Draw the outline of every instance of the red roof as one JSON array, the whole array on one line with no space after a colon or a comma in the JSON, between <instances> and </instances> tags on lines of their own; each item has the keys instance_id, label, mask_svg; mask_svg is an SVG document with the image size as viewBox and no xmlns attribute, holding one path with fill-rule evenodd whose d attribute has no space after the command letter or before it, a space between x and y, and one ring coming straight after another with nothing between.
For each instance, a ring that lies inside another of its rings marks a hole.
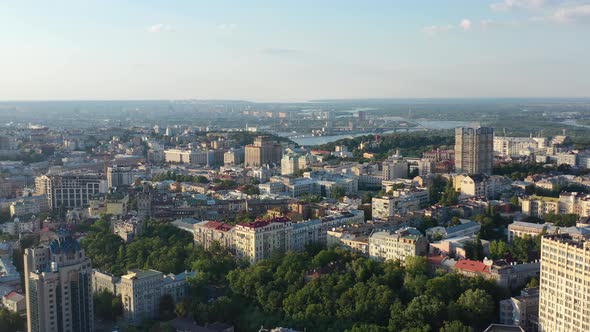
<instances>
[{"instance_id":1,"label":"red roof","mask_svg":"<svg viewBox=\"0 0 590 332\"><path fill-rule=\"evenodd\" d=\"M205 224L204 223L204 227L211 229L219 230L224 231L228 231L232 229L234 227L230 225L222 222L214 221L210 221Z\"/></svg>"},{"instance_id":2,"label":"red roof","mask_svg":"<svg viewBox=\"0 0 590 332\"><path fill-rule=\"evenodd\" d=\"M427 261L429 264L436 265L440 265L442 262L446 257L441 255L436 255L438 256L429 256L427 257Z\"/></svg>"},{"instance_id":3,"label":"red roof","mask_svg":"<svg viewBox=\"0 0 590 332\"><path fill-rule=\"evenodd\" d=\"M483 263L479 261L467 260L466 258L465 260L461 260L456 263L454 267L456 269L464 270L466 271L480 273L485 273L489 272L489 268Z\"/></svg>"}]
</instances>

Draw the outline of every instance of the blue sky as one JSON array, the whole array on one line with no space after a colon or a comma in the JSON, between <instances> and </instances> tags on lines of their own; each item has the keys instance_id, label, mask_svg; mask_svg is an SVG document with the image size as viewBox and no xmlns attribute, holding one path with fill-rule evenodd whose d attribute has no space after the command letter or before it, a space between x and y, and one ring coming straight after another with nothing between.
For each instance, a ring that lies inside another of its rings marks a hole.
<instances>
[{"instance_id":1,"label":"blue sky","mask_svg":"<svg viewBox=\"0 0 590 332\"><path fill-rule=\"evenodd\" d=\"M289 101L319 98L492 97L590 97L590 1L528 0L413 0L404 1L352 0L198 1L103 0L99 1L31 0L14 1L0 0L0 100L129 99L242 99L266 101Z\"/></svg>"}]
</instances>

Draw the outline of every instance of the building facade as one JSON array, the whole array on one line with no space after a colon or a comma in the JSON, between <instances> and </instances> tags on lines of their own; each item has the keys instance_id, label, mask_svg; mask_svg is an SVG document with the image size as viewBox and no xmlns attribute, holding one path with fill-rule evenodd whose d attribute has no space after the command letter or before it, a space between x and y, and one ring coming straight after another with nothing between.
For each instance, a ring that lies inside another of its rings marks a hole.
<instances>
[{"instance_id":1,"label":"building facade","mask_svg":"<svg viewBox=\"0 0 590 332\"><path fill-rule=\"evenodd\" d=\"M107 168L107 183L109 188L118 188L120 187L129 186L133 183L133 179L131 167L124 167L115 165Z\"/></svg>"},{"instance_id":2,"label":"building facade","mask_svg":"<svg viewBox=\"0 0 590 332\"><path fill-rule=\"evenodd\" d=\"M50 332L54 331L75 332L89 332L94 331L94 321L92 291L92 271L90 259L84 255L84 251L78 242L65 232L61 232L58 239L53 240L47 247L25 249L24 262L27 316L27 329L31 332Z\"/></svg>"},{"instance_id":3,"label":"building facade","mask_svg":"<svg viewBox=\"0 0 590 332\"><path fill-rule=\"evenodd\" d=\"M539 312L539 331L547 332L558 331L568 331L575 332L590 331L590 272L590 244L586 239L573 237L569 234L543 236L541 247L541 266Z\"/></svg>"},{"instance_id":4,"label":"building facade","mask_svg":"<svg viewBox=\"0 0 590 332\"><path fill-rule=\"evenodd\" d=\"M490 175L492 174L493 159L493 142L494 132L493 128L480 127L478 128L456 128L455 133L455 171L458 173L474 174L483 173Z\"/></svg>"}]
</instances>

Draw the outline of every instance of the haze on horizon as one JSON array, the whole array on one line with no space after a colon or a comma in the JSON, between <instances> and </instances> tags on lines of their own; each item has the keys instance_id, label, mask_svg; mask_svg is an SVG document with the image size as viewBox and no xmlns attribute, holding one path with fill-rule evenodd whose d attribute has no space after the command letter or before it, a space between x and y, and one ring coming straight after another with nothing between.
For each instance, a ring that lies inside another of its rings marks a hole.
<instances>
[{"instance_id":1,"label":"haze on horizon","mask_svg":"<svg viewBox=\"0 0 590 332\"><path fill-rule=\"evenodd\" d=\"M316 99L389 98L562 97L590 97L590 43L583 42L590 32L590 0L543 0L355 1L350 0L218 1L70 1L38 1L3 2L0 6L0 53L0 100L237 99L257 101L302 101Z\"/></svg>"}]
</instances>

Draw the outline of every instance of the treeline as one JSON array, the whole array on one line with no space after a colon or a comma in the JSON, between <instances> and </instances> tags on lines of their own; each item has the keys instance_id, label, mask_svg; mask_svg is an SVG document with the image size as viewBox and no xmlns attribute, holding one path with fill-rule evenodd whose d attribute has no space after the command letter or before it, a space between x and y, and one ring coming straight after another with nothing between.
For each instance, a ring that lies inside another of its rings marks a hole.
<instances>
[{"instance_id":1,"label":"treeline","mask_svg":"<svg viewBox=\"0 0 590 332\"><path fill-rule=\"evenodd\" d=\"M167 318L188 316L201 324L222 321L235 325L237 331L255 331L262 326L288 326L299 330L322 331L468 331L481 330L495 320L497 313L497 302L509 295L494 283L480 278L468 278L452 273L429 273L425 257L409 257L404 267L399 261L378 262L340 249L322 249L317 246L310 246L303 252L277 253L270 259L249 266L216 244L205 250L194 245L190 234L168 225L153 224L149 226L143 236L125 245L117 236L110 234L107 215L94 225L82 243L95 268L120 275L130 268L156 269L166 273L176 273L186 270L197 270L197 277L189 279L190 296L172 308L163 298L162 303ZM118 314L120 304L105 294L97 298L102 317L109 318L109 305ZM149 331L157 322L146 322L141 329Z\"/></svg>"},{"instance_id":2,"label":"treeline","mask_svg":"<svg viewBox=\"0 0 590 332\"><path fill-rule=\"evenodd\" d=\"M231 271L228 276L231 292L227 299L228 307L233 305L248 313L247 317L239 317L234 321L241 331L249 331L261 326L289 326L299 330L318 331L437 331L441 329L451 331L450 327L459 328L463 331L480 330L496 320L496 303L507 294L492 282L479 278L467 278L453 273L447 274L441 273L434 277L429 276L425 257L409 257L404 268L398 261L379 262L341 250L328 249L313 255L308 252L300 253L288 253L246 268ZM320 273L312 278L307 275L314 270ZM226 319L233 319L228 313ZM257 318L253 322L250 315Z\"/></svg>"},{"instance_id":3,"label":"treeline","mask_svg":"<svg viewBox=\"0 0 590 332\"><path fill-rule=\"evenodd\" d=\"M209 181L206 177L201 175L195 176L178 174L172 171L168 171L166 172L162 172L157 174L153 176L152 181L156 182L170 180L178 182L201 183L209 183Z\"/></svg>"},{"instance_id":4,"label":"treeline","mask_svg":"<svg viewBox=\"0 0 590 332\"><path fill-rule=\"evenodd\" d=\"M152 223L148 225L141 236L129 243L124 243L122 239L111 232L109 216L105 215L92 225L90 231L81 243L86 253L92 260L93 268L116 275L123 275L130 269L155 269L165 273L179 273L187 267L186 261L193 249L193 240L191 234L180 230L169 224L160 224Z\"/></svg>"},{"instance_id":5,"label":"treeline","mask_svg":"<svg viewBox=\"0 0 590 332\"><path fill-rule=\"evenodd\" d=\"M380 144L366 148L363 152L371 152L377 154L377 159L385 159L399 149L401 154L408 157L421 157L423 152L438 148L443 148L446 146L450 148L454 145L454 137L450 131L437 131L428 133L420 132L387 134L381 135ZM322 145L315 147L318 149L333 151L336 145L346 145L350 151L357 150L361 142L375 142L375 135L366 135L353 138L344 139Z\"/></svg>"}]
</instances>

